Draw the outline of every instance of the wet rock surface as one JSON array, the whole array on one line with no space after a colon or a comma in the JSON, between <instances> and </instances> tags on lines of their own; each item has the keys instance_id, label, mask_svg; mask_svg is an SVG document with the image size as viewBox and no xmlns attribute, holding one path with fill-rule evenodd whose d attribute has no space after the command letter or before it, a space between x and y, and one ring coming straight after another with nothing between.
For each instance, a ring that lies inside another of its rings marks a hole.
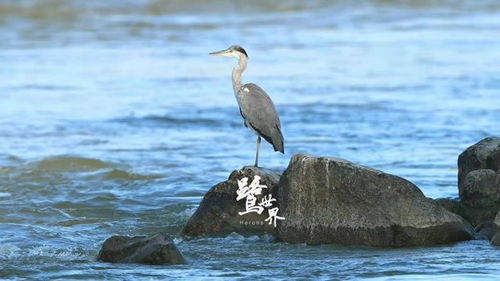
<instances>
[{"instance_id":1,"label":"wet rock surface","mask_svg":"<svg viewBox=\"0 0 500 281\"><path fill-rule=\"evenodd\" d=\"M135 263L155 265L162 265L185 264L186 262L182 255L174 244L173 240L170 236L163 234L157 234L149 237L143 236L127 237L129 236L114 236L107 239L104 243L98 255L98 261L116 263Z\"/></svg>"},{"instance_id":2,"label":"wet rock surface","mask_svg":"<svg viewBox=\"0 0 500 281\"><path fill-rule=\"evenodd\" d=\"M285 220L278 223L278 239L292 243L364 245L390 247L442 244L471 239L473 231L472 227L459 216L448 211L431 199L425 197L417 187L405 179L352 163L342 159L318 157L299 154L292 158L288 167L280 179L277 195L280 206L280 211Z\"/></svg>"},{"instance_id":3,"label":"wet rock surface","mask_svg":"<svg viewBox=\"0 0 500 281\"><path fill-rule=\"evenodd\" d=\"M269 214L264 210L260 215L254 212L241 215L238 213L246 210L246 199L237 200L238 181L244 178L248 179L249 186L256 176L260 177L259 184L267 187L262 189L261 194L256 196L256 205L261 201L264 196L276 198L275 191L280 175L272 171L266 169L248 166L242 169L233 171L227 180L220 183L212 187L205 195L197 210L189 220L182 231L183 234L189 237L206 236L224 236L234 232L245 235L262 234L269 234L273 235L277 232L274 226L265 221ZM274 205L279 205L275 200Z\"/></svg>"}]
</instances>

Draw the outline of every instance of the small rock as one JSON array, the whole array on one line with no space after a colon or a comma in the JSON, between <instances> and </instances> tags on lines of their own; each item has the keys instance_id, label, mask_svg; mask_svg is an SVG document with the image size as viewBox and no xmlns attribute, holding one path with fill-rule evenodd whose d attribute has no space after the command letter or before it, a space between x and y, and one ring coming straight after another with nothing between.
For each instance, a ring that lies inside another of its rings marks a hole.
<instances>
[{"instance_id":1,"label":"small rock","mask_svg":"<svg viewBox=\"0 0 500 281\"><path fill-rule=\"evenodd\" d=\"M465 205L475 208L493 209L495 210L500 207L500 173L489 169L479 169L470 172L467 174L460 190L460 197Z\"/></svg>"},{"instance_id":2,"label":"small rock","mask_svg":"<svg viewBox=\"0 0 500 281\"><path fill-rule=\"evenodd\" d=\"M500 171L500 138L496 138L490 137L491 138L486 138L475 144L467 148L464 152L459 155L458 162L458 181L460 194L462 194L462 188L467 174L472 171L482 169L489 169L496 172Z\"/></svg>"},{"instance_id":3,"label":"small rock","mask_svg":"<svg viewBox=\"0 0 500 281\"><path fill-rule=\"evenodd\" d=\"M300 154L294 156L280 180L277 194L281 215L286 219L278 223L278 239L292 243L360 245L394 247L441 244L472 239L473 228L459 216L448 211L424 195L417 187L407 180L369 168L357 165L342 159L318 157Z\"/></svg>"},{"instance_id":4,"label":"small rock","mask_svg":"<svg viewBox=\"0 0 500 281\"><path fill-rule=\"evenodd\" d=\"M277 184L279 180L279 174L266 169L248 166L242 169L233 171L227 180L212 187L205 195L197 210L189 220L181 233L190 237L194 237L202 235L209 236L224 236L234 232L245 235L264 234L269 234L273 235L277 232L273 226L264 221L268 216L266 210L260 214L252 213L241 215L238 213L245 210L245 205L246 199L237 200L238 180L247 177L249 185L257 174L260 178L260 184L268 187L261 190L262 194L256 196L259 203L263 196L269 196L276 197L274 193ZM277 201L273 205L278 206Z\"/></svg>"},{"instance_id":5,"label":"small rock","mask_svg":"<svg viewBox=\"0 0 500 281\"><path fill-rule=\"evenodd\" d=\"M158 234L149 237L143 236L137 236L133 237L123 236L114 236L107 239L104 243L98 255L98 261L116 263L137 263L155 265L185 264L186 262L182 255L177 248L170 236L163 234Z\"/></svg>"},{"instance_id":6,"label":"small rock","mask_svg":"<svg viewBox=\"0 0 500 281\"><path fill-rule=\"evenodd\" d=\"M486 138L475 144L467 148L464 152L459 155L458 162L458 183L459 195L463 208L459 209L461 215L466 219L470 221L473 225L477 225L483 222L493 220L496 213L500 208L500 138L491 138Z\"/></svg>"}]
</instances>

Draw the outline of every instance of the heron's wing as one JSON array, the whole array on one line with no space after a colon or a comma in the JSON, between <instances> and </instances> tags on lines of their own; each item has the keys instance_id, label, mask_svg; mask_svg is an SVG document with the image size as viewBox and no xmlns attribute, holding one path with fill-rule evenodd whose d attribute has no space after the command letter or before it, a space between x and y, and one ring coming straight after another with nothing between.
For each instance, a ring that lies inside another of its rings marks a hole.
<instances>
[{"instance_id":1,"label":"heron's wing","mask_svg":"<svg viewBox=\"0 0 500 281\"><path fill-rule=\"evenodd\" d=\"M247 124L249 125L260 135L267 141L272 144L276 152L277 151L284 152L283 137L281 131L281 126L279 118L273 102L263 89L252 83L242 85L238 94L240 99L240 111Z\"/></svg>"}]
</instances>

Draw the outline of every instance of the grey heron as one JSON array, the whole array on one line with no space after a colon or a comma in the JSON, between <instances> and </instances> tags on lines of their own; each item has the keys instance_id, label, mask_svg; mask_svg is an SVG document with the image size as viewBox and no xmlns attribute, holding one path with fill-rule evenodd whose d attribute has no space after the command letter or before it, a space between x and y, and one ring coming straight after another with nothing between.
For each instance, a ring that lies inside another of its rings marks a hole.
<instances>
[{"instance_id":1,"label":"grey heron","mask_svg":"<svg viewBox=\"0 0 500 281\"><path fill-rule=\"evenodd\" d=\"M232 75L232 81L234 93L239 106L241 115L244 120L244 125L253 131L257 136L257 144L255 166L258 167L258 161L261 137L271 144L275 150L284 153L284 141L281 129L280 120L274 105L271 99L265 91L256 84L250 83L242 85L241 80L242 72L246 69L248 58L246 51L240 46L234 45L225 50L209 53L215 55L234 57L238 59L238 65L233 68Z\"/></svg>"}]
</instances>

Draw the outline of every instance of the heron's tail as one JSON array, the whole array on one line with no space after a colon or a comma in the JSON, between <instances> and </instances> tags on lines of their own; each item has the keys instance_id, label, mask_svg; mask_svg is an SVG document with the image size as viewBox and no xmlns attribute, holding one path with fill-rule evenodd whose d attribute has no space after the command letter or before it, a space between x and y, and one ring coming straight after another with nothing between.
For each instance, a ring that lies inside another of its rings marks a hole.
<instances>
[{"instance_id":1,"label":"heron's tail","mask_svg":"<svg viewBox=\"0 0 500 281\"><path fill-rule=\"evenodd\" d=\"M284 139L281 131L279 127L277 126L274 128L276 129L272 137L272 142L271 142L275 151L280 151L278 152L284 153Z\"/></svg>"}]
</instances>

